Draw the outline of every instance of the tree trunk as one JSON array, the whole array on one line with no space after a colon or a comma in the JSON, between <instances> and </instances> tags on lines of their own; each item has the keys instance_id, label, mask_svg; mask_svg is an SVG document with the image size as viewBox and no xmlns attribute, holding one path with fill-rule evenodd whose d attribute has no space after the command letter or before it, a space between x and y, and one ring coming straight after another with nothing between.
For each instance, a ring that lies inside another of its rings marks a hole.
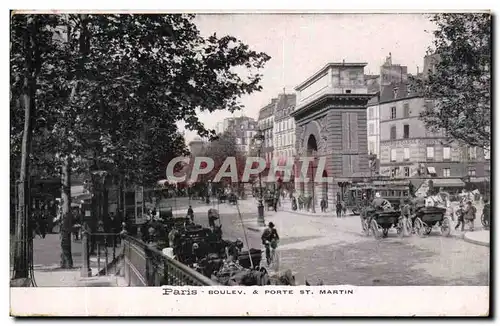
<instances>
[{"instance_id":1,"label":"tree trunk","mask_svg":"<svg viewBox=\"0 0 500 326\"><path fill-rule=\"evenodd\" d=\"M25 66L25 71L23 89L23 102L25 115L23 137L22 141L20 175L18 187L18 207L16 229L16 238L14 260L14 278L29 278L29 267L32 256L30 252L31 248L32 234L30 225L30 212L29 179L30 175L29 170L29 160L31 148L32 134L32 122L35 111L35 95L36 73L33 63L36 44L35 41L37 30L36 24L31 21L32 27L28 28L31 18L27 17L27 26L24 36Z\"/></svg>"},{"instance_id":2,"label":"tree trunk","mask_svg":"<svg viewBox=\"0 0 500 326\"><path fill-rule=\"evenodd\" d=\"M69 155L66 158L62 168L62 191L61 195L62 207L62 218L60 231L61 241L61 259L60 268L73 268L73 263L71 247L71 231L73 223L72 223L71 200L71 159Z\"/></svg>"}]
</instances>

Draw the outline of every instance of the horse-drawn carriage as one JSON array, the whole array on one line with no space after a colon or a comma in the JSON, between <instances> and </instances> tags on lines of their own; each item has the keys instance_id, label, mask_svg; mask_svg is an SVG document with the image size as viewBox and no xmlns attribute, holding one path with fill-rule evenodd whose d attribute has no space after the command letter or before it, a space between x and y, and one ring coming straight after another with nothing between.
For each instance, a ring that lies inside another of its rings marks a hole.
<instances>
[{"instance_id":1,"label":"horse-drawn carriage","mask_svg":"<svg viewBox=\"0 0 500 326\"><path fill-rule=\"evenodd\" d=\"M367 208L362 212L361 217L362 227L364 235L369 235L371 230L371 232L377 240L382 237L387 237L390 229L394 227L399 235L403 235L403 220L399 218L401 215L400 211L392 208L381 210Z\"/></svg>"},{"instance_id":2,"label":"horse-drawn carriage","mask_svg":"<svg viewBox=\"0 0 500 326\"><path fill-rule=\"evenodd\" d=\"M440 207L434 207L422 207L418 208L415 212L416 218L415 217L414 228L416 233L420 236L429 235L434 227L439 227L443 236L448 236L451 231L451 222L449 218L445 215L446 211L446 208Z\"/></svg>"}]
</instances>

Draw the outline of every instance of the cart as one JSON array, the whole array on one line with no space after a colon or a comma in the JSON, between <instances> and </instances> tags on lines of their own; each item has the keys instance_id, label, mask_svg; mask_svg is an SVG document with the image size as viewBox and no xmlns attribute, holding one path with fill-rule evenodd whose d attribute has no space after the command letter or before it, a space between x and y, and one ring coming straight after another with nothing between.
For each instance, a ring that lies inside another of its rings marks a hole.
<instances>
[{"instance_id":1,"label":"cart","mask_svg":"<svg viewBox=\"0 0 500 326\"><path fill-rule=\"evenodd\" d=\"M391 209L392 210L378 211L372 210L366 212L367 216L372 218L367 218L369 221L371 231L376 239L383 237L387 237L390 228L395 227L399 235L402 235L403 231L402 224L402 220L400 220L400 211ZM369 234L369 231L366 231L366 234Z\"/></svg>"},{"instance_id":2,"label":"cart","mask_svg":"<svg viewBox=\"0 0 500 326\"><path fill-rule=\"evenodd\" d=\"M438 207L420 207L416 212L416 216L414 226L415 230L418 235L422 237L431 233L433 228L437 226L441 229L442 236L449 236L451 231L451 223L449 217L445 216L446 208Z\"/></svg>"}]
</instances>

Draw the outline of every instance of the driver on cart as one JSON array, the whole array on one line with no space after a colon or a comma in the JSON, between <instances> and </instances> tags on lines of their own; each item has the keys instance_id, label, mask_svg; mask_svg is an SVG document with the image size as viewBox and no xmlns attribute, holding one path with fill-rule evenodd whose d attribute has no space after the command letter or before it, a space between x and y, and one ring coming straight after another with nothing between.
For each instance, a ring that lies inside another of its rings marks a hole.
<instances>
[{"instance_id":1,"label":"driver on cart","mask_svg":"<svg viewBox=\"0 0 500 326\"><path fill-rule=\"evenodd\" d=\"M377 192L374 199L371 204L371 206L369 210L372 212L382 212L388 210L392 208L392 206L389 201L381 197L381 196L379 192ZM375 215L372 213L366 215L370 217L369 218L368 225L370 225L373 217Z\"/></svg>"}]
</instances>

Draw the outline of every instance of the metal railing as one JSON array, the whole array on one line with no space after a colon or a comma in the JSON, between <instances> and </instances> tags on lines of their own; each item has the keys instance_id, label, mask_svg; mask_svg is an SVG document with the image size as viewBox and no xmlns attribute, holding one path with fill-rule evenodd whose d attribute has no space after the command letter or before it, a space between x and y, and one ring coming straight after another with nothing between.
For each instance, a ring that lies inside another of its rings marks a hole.
<instances>
[{"instance_id":1,"label":"metal railing","mask_svg":"<svg viewBox=\"0 0 500 326\"><path fill-rule=\"evenodd\" d=\"M124 272L126 281L129 286L159 286L166 285L181 286L185 285L198 286L210 286L219 285L217 283L176 260L167 256L160 251L138 239L126 235L122 238L124 265Z\"/></svg>"},{"instance_id":2,"label":"metal railing","mask_svg":"<svg viewBox=\"0 0 500 326\"><path fill-rule=\"evenodd\" d=\"M119 233L89 233L84 231L82 234L82 249L83 257L82 271L81 273L83 277L87 277L91 276L91 268L90 257L95 255L96 259L97 265L98 275L104 275L108 274L108 269L111 264L117 260L119 247L121 239Z\"/></svg>"}]
</instances>

